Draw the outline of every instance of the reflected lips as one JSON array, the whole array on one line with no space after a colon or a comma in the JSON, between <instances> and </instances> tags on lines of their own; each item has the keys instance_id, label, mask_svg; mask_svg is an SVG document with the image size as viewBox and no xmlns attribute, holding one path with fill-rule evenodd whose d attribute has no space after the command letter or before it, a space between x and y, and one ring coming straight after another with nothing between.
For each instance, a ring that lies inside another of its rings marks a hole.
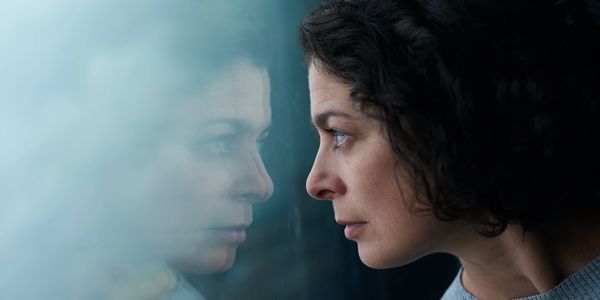
<instances>
[{"instance_id":1,"label":"reflected lips","mask_svg":"<svg viewBox=\"0 0 600 300\"><path fill-rule=\"evenodd\" d=\"M223 227L215 227L209 228L219 240L220 239L228 243L236 244L240 244L244 242L246 238L246 230L247 226L227 226Z\"/></svg>"}]
</instances>

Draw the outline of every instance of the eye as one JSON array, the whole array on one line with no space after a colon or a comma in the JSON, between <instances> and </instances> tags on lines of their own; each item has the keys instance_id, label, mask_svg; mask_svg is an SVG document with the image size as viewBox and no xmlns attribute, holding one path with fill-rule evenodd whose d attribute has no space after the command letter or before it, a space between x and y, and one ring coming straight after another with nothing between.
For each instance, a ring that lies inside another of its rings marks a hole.
<instances>
[{"instance_id":1,"label":"eye","mask_svg":"<svg viewBox=\"0 0 600 300\"><path fill-rule=\"evenodd\" d=\"M235 142L234 137L227 136L225 137L221 137L205 141L200 144L200 150L204 155L211 156L224 156L231 155L235 150Z\"/></svg>"},{"instance_id":2,"label":"eye","mask_svg":"<svg viewBox=\"0 0 600 300\"><path fill-rule=\"evenodd\" d=\"M267 138L270 133L270 131L265 131L258 137L256 141L258 153L262 153L264 142L266 138Z\"/></svg>"},{"instance_id":3,"label":"eye","mask_svg":"<svg viewBox=\"0 0 600 300\"><path fill-rule=\"evenodd\" d=\"M350 137L344 133L338 130L334 129L330 129L326 131L332 136L333 136L334 142L334 151L342 146L348 141Z\"/></svg>"}]
</instances>

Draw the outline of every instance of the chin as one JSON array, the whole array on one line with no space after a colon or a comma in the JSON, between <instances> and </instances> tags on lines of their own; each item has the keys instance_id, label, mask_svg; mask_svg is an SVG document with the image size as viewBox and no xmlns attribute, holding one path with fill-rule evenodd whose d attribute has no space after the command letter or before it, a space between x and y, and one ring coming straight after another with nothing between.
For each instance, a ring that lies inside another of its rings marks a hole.
<instances>
[{"instance_id":1,"label":"chin","mask_svg":"<svg viewBox=\"0 0 600 300\"><path fill-rule=\"evenodd\" d=\"M236 257L236 247L231 246L229 247L222 246L224 247L215 247L211 249L205 249L194 254L188 253L174 260L171 265L181 272L200 274L217 273L226 271L232 267Z\"/></svg>"},{"instance_id":2,"label":"chin","mask_svg":"<svg viewBox=\"0 0 600 300\"><path fill-rule=\"evenodd\" d=\"M380 257L373 257L366 255L360 254L360 251L359 253L359 257L363 264L370 268L375 269L385 269L394 267L395 266L391 264L386 261Z\"/></svg>"},{"instance_id":3,"label":"chin","mask_svg":"<svg viewBox=\"0 0 600 300\"><path fill-rule=\"evenodd\" d=\"M362 245L359 242L358 246L358 250L359 256L363 264L371 268L376 269L385 269L403 266L419 259L422 256L409 255L405 255L400 251L387 251L383 250L379 247L373 247Z\"/></svg>"}]
</instances>

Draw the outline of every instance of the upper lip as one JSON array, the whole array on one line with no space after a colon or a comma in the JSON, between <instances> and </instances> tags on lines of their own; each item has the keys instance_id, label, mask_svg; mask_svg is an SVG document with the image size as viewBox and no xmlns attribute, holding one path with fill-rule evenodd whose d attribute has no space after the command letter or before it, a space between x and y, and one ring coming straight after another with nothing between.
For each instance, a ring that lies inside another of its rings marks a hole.
<instances>
[{"instance_id":1,"label":"upper lip","mask_svg":"<svg viewBox=\"0 0 600 300\"><path fill-rule=\"evenodd\" d=\"M366 222L358 220L348 220L336 219L336 223L340 225L350 225L366 223Z\"/></svg>"}]
</instances>

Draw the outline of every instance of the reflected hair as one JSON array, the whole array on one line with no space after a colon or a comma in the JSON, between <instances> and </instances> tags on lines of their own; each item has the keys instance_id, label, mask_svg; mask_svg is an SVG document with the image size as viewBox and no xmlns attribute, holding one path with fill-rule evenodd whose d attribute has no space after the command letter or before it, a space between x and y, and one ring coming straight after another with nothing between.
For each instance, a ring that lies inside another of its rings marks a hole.
<instances>
[{"instance_id":1,"label":"reflected hair","mask_svg":"<svg viewBox=\"0 0 600 300\"><path fill-rule=\"evenodd\" d=\"M390 144L397 158L413 177L417 200L439 219L447 221L463 220L476 225L482 235L492 237L501 234L509 223L521 224L525 231L543 229L559 218L599 208L600 152L597 141L600 130L599 102L600 96L600 31L589 15L584 1L569 0L555 1L500 0L496 1L388 0L328 0L305 18L299 28L299 39L307 62L350 87L351 100L368 116L379 120L386 129Z\"/></svg>"}]
</instances>

